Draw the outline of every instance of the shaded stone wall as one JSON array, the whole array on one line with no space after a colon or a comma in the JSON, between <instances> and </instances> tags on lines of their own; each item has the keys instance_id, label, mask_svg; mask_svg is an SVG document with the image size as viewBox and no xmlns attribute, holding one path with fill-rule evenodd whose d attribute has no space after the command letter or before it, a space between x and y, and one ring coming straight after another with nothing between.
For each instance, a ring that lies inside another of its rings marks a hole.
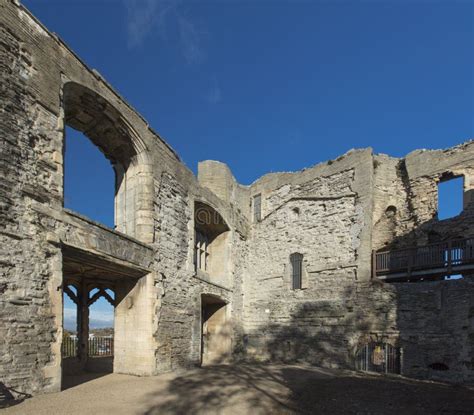
<instances>
[{"instance_id":1,"label":"shaded stone wall","mask_svg":"<svg viewBox=\"0 0 474 415\"><path fill-rule=\"evenodd\" d=\"M370 261L370 251L364 233L370 228L367 214L371 209L369 196L371 189L366 173L372 171L371 151L354 151L334 162L316 166L301 173L270 177L268 182L264 178L252 185L252 193L262 193L263 220L258 223L254 223L250 234L247 272L244 282L244 326L246 330L246 355L260 359L303 360L330 366L349 365L347 352L355 321L348 311L352 306L351 299L358 280L367 280L370 276L358 273L360 261ZM295 252L303 254L303 277L301 290L292 290L291 283L290 255Z\"/></svg>"},{"instance_id":2,"label":"shaded stone wall","mask_svg":"<svg viewBox=\"0 0 474 415\"><path fill-rule=\"evenodd\" d=\"M474 145L472 141L446 150L416 150L401 160L385 156L376 156L375 183L373 249L385 249L409 247L474 236L474 217L472 195L472 169L474 157ZM396 326L399 333L400 343L404 349L404 373L410 376L473 382L474 340L474 299L472 275L464 274L464 280L394 284L390 288L396 293L391 305L397 314ZM444 220L438 220L438 184L445 178L464 176L464 209L460 215ZM442 363L449 367L448 371L432 371L428 366L434 363Z\"/></svg>"},{"instance_id":3,"label":"shaded stone wall","mask_svg":"<svg viewBox=\"0 0 474 415\"><path fill-rule=\"evenodd\" d=\"M474 232L472 210L469 197L473 144L468 143L449 150L415 152L402 159L381 155L371 155L361 163L362 153L351 153L340 160L331 163L331 174L326 173L327 166L323 164L296 174L276 174L255 183L251 194L262 193L263 218L260 223L253 223L249 243L248 266L244 282L244 299L245 355L250 358L290 361L303 361L334 367L354 368L354 359L358 349L369 341L384 341L403 349L403 373L408 376L466 382L473 382L473 360L474 298L472 276L465 275L464 280L389 284L370 279L360 266L361 262L372 263L368 252L374 249L389 249L420 245L450 238L472 236ZM447 173L453 175L465 174L465 210L457 217L442 221L437 220L437 184ZM304 254L303 290L292 290L289 257L292 252ZM365 187L356 185L357 169L373 174L372 180L364 178ZM429 368L434 363L444 363L450 370L439 371ZM363 230L371 229L371 239L363 239Z\"/></svg>"},{"instance_id":4,"label":"shaded stone wall","mask_svg":"<svg viewBox=\"0 0 474 415\"><path fill-rule=\"evenodd\" d=\"M474 281L471 277L460 280L432 282L425 282L416 284L404 283L391 286L396 293L397 325L400 335L400 342L404 352L403 373L409 376L460 382L474 383ZM449 368L445 371L433 370L429 366L435 363L442 363Z\"/></svg>"}]
</instances>

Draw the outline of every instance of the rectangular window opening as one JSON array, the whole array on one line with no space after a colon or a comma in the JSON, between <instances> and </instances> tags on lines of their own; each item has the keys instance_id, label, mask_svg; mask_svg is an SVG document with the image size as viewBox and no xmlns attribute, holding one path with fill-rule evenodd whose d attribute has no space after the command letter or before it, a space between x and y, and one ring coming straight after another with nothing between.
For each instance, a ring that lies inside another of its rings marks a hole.
<instances>
[{"instance_id":1,"label":"rectangular window opening","mask_svg":"<svg viewBox=\"0 0 474 415\"><path fill-rule=\"evenodd\" d=\"M464 177L456 177L445 181L441 181L438 185L438 219L441 220L454 217L460 214L463 210L463 197Z\"/></svg>"},{"instance_id":2,"label":"rectangular window opening","mask_svg":"<svg viewBox=\"0 0 474 415\"><path fill-rule=\"evenodd\" d=\"M254 222L260 222L261 220L261 194L257 194L259 195L254 196L253 201L253 208L254 218Z\"/></svg>"},{"instance_id":3,"label":"rectangular window opening","mask_svg":"<svg viewBox=\"0 0 474 415\"><path fill-rule=\"evenodd\" d=\"M290 256L291 267L292 273L292 289L294 290L298 290L302 288L302 269L303 255L298 253L295 253Z\"/></svg>"},{"instance_id":4,"label":"rectangular window opening","mask_svg":"<svg viewBox=\"0 0 474 415\"><path fill-rule=\"evenodd\" d=\"M194 258L195 270L207 271L208 266L209 252L209 241L206 235L196 231L195 236L195 245Z\"/></svg>"}]
</instances>

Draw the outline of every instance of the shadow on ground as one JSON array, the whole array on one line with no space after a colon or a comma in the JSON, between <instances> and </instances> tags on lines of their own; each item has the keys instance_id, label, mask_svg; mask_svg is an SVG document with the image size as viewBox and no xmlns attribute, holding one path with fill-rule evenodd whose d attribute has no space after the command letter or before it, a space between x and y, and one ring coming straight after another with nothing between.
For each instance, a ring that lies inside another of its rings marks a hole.
<instances>
[{"instance_id":1,"label":"shadow on ground","mask_svg":"<svg viewBox=\"0 0 474 415\"><path fill-rule=\"evenodd\" d=\"M4 383L0 382L0 409L5 408L16 405L22 402L26 399L31 397L31 395L22 393L16 390L7 387Z\"/></svg>"},{"instance_id":2,"label":"shadow on ground","mask_svg":"<svg viewBox=\"0 0 474 415\"><path fill-rule=\"evenodd\" d=\"M474 390L465 388L430 382L414 381L399 377L390 377L374 375L362 376L352 372L336 371L311 367L250 365L241 365L208 367L188 372L174 378L163 393L149 394L150 407L143 415L174 414L290 414L296 413L311 414L472 414L474 410Z\"/></svg>"},{"instance_id":3,"label":"shadow on ground","mask_svg":"<svg viewBox=\"0 0 474 415\"><path fill-rule=\"evenodd\" d=\"M96 379L110 374L110 372L99 373L97 372L83 372L76 375L67 375L63 376L62 383L62 390L65 390Z\"/></svg>"}]
</instances>

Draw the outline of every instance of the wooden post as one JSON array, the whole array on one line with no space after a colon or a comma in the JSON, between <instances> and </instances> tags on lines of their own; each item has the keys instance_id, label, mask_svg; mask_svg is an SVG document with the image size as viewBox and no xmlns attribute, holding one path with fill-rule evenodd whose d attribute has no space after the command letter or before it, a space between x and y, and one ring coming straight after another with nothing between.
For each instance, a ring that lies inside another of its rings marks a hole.
<instances>
[{"instance_id":1,"label":"wooden post","mask_svg":"<svg viewBox=\"0 0 474 415\"><path fill-rule=\"evenodd\" d=\"M447 272L450 277L452 270L452 239L448 240L447 261Z\"/></svg>"},{"instance_id":2,"label":"wooden post","mask_svg":"<svg viewBox=\"0 0 474 415\"><path fill-rule=\"evenodd\" d=\"M80 360L82 368L84 368L87 362L88 356L88 349L89 327L89 311L88 300L89 294L87 285L84 277L81 282L81 287L79 301L79 307L80 309L78 314L79 318L78 337L79 342L78 351L78 356Z\"/></svg>"}]
</instances>

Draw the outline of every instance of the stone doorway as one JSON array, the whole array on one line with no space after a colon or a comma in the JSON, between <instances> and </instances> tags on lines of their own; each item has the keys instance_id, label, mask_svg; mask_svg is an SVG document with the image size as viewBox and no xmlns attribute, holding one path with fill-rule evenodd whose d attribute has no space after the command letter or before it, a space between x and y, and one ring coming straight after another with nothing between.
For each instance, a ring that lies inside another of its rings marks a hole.
<instances>
[{"instance_id":1,"label":"stone doorway","mask_svg":"<svg viewBox=\"0 0 474 415\"><path fill-rule=\"evenodd\" d=\"M137 313L140 314L140 306L145 300L144 290L139 288L145 284L144 272L104 257L76 248L63 246L63 295L67 295L77 307L76 324L77 330L72 340L63 334L62 351L62 389L70 387L112 372L125 373L134 373L133 367L129 367L135 359L133 355L140 352L135 344L140 332L139 324L136 324ZM90 333L89 314L90 308L99 297L105 298L114 308L113 334L100 339L92 339Z\"/></svg>"},{"instance_id":2,"label":"stone doorway","mask_svg":"<svg viewBox=\"0 0 474 415\"><path fill-rule=\"evenodd\" d=\"M206 365L228 363L230 359L231 351L231 332L228 314L228 303L216 296L212 295L202 295L201 300L201 309L202 313L201 326L201 364Z\"/></svg>"},{"instance_id":3,"label":"stone doorway","mask_svg":"<svg viewBox=\"0 0 474 415\"><path fill-rule=\"evenodd\" d=\"M65 277L63 285L63 331L61 353L62 359L63 389L78 381L70 378L86 373L91 374L113 373L114 341L113 320L116 296L114 290L113 285L104 281L97 281L84 275L81 279L77 274L73 277Z\"/></svg>"}]
</instances>

